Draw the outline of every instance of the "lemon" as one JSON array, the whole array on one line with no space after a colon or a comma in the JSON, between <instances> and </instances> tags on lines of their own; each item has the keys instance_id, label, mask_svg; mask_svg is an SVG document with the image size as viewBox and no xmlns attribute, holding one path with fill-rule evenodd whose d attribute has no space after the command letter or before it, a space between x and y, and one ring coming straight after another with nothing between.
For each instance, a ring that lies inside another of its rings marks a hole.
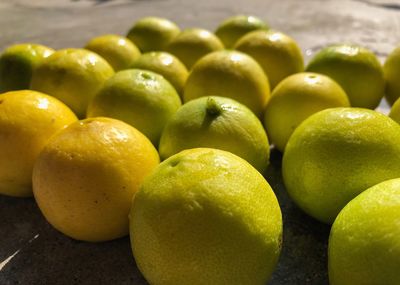
<instances>
[{"instance_id":1,"label":"lemon","mask_svg":"<svg viewBox=\"0 0 400 285\"><path fill-rule=\"evenodd\" d=\"M16 90L29 89L32 73L43 60L54 52L54 50L46 46L35 44L17 44L9 47L0 55L0 92L2 93L7 91Z\"/></svg>"},{"instance_id":2,"label":"lemon","mask_svg":"<svg viewBox=\"0 0 400 285\"><path fill-rule=\"evenodd\" d=\"M200 147L205 147L221 149L231 152L246 160L262 173L267 169L269 158L269 144L267 136L259 119L245 106L231 99L213 96L211 97L202 97L184 104L169 120L164 129L160 140L159 149L161 158L164 159L185 149Z\"/></svg>"},{"instance_id":3,"label":"lemon","mask_svg":"<svg viewBox=\"0 0 400 285\"><path fill-rule=\"evenodd\" d=\"M261 66L268 77L271 89L273 89L281 80L290 75L304 70L304 62L301 50L294 39L280 32L271 30L256 30L245 35L237 41L234 47L235 49L248 54L254 58Z\"/></svg>"},{"instance_id":4,"label":"lemon","mask_svg":"<svg viewBox=\"0 0 400 285\"><path fill-rule=\"evenodd\" d=\"M294 132L289 140L284 153L282 167L284 183L290 196L296 204L308 214L325 223L332 223L342 208L357 195L373 185L389 179L400 177L400 126L385 115L371 110L358 108L331 108L314 114L304 121Z\"/></svg>"},{"instance_id":5,"label":"lemon","mask_svg":"<svg viewBox=\"0 0 400 285\"><path fill-rule=\"evenodd\" d=\"M137 21L129 31L127 36L133 43L137 45L142 52L157 51L164 50L171 40L175 37L180 33L180 29L176 24L171 21L167 19L156 17L144 17Z\"/></svg>"},{"instance_id":6,"label":"lemon","mask_svg":"<svg viewBox=\"0 0 400 285\"><path fill-rule=\"evenodd\" d=\"M283 152L288 141L291 135L298 125L311 115L324 109L336 107L349 107L350 103L343 89L334 81L328 77L320 74L310 73L298 73L285 78L272 92L271 98L266 107L264 115L264 122L269 138L276 148Z\"/></svg>"},{"instance_id":7,"label":"lemon","mask_svg":"<svg viewBox=\"0 0 400 285\"><path fill-rule=\"evenodd\" d=\"M214 34L207 30L198 28L191 28L183 31L179 34L171 41L167 47L167 51L179 58L185 65L189 69L202 57L207 54L211 52L220 50L224 49L224 46L218 37Z\"/></svg>"},{"instance_id":8,"label":"lemon","mask_svg":"<svg viewBox=\"0 0 400 285\"><path fill-rule=\"evenodd\" d=\"M0 94L0 194L18 197L25 197L32 196L32 171L35 160L51 136L71 123L77 120L73 112L61 102L50 96L38 92L27 90L20 90Z\"/></svg>"},{"instance_id":9,"label":"lemon","mask_svg":"<svg viewBox=\"0 0 400 285\"><path fill-rule=\"evenodd\" d=\"M182 105L179 96L169 82L160 75L149 71L133 69L118 72L111 78L107 81L90 104L87 113L87 117L93 117L104 116L119 119L133 126L143 133L152 141L154 145L158 145L159 139L164 126L168 120L178 109Z\"/></svg>"},{"instance_id":10,"label":"lemon","mask_svg":"<svg viewBox=\"0 0 400 285\"><path fill-rule=\"evenodd\" d=\"M383 68L386 85L385 93L385 97L391 106L400 96L400 79L399 81L400 75L400 47L397 47L390 53L385 62Z\"/></svg>"},{"instance_id":11,"label":"lemon","mask_svg":"<svg viewBox=\"0 0 400 285\"><path fill-rule=\"evenodd\" d=\"M245 105L249 108L258 116L260 116L270 96L270 91L267 77L258 63L251 57L243 53L236 51L223 50L214 52L207 55L200 59L194 66L187 80L184 90L184 101L186 102L200 97L212 95L231 98Z\"/></svg>"},{"instance_id":12,"label":"lemon","mask_svg":"<svg viewBox=\"0 0 400 285\"><path fill-rule=\"evenodd\" d=\"M265 30L269 29L268 25L264 21L259 18L254 16L241 15L237 15L228 18L223 21L217 28L215 33L221 40L226 48L233 48L237 40L249 32L256 30Z\"/></svg>"},{"instance_id":13,"label":"lemon","mask_svg":"<svg viewBox=\"0 0 400 285\"><path fill-rule=\"evenodd\" d=\"M70 125L53 137L42 151L35 164L33 174L33 188L35 198L41 211L49 223L62 233L75 239L87 241L104 241L122 237L128 233L128 216L133 196L144 179L159 163L158 153L149 140L141 133L134 128L118 120L107 118L90 118Z\"/></svg>"},{"instance_id":14,"label":"lemon","mask_svg":"<svg viewBox=\"0 0 400 285\"><path fill-rule=\"evenodd\" d=\"M392 107L390 111L389 116L390 117L395 121L400 124L400 100L396 100Z\"/></svg>"},{"instance_id":15,"label":"lemon","mask_svg":"<svg viewBox=\"0 0 400 285\"><path fill-rule=\"evenodd\" d=\"M103 35L94 38L89 41L85 46L85 48L98 54L108 61L115 71L117 71L129 68L131 65L141 54L138 48L128 39L124 37L116 35Z\"/></svg>"},{"instance_id":16,"label":"lemon","mask_svg":"<svg viewBox=\"0 0 400 285\"><path fill-rule=\"evenodd\" d=\"M280 208L272 189L259 172L244 160L228 152L214 149L199 148L183 151L162 162L144 182L134 199L130 215L130 234L132 247L137 266L150 284L174 285L183 284L199 285L204 284L266 284L274 269L280 253L282 230L282 220Z\"/></svg>"},{"instance_id":17,"label":"lemon","mask_svg":"<svg viewBox=\"0 0 400 285\"><path fill-rule=\"evenodd\" d=\"M360 107L372 109L376 108L379 104L384 94L384 79L382 66L374 53L367 49L357 45L341 44L325 47L313 57L308 65L306 70L312 72L321 73L330 77L339 83L349 97L350 102L353 107Z\"/></svg>"},{"instance_id":18,"label":"lemon","mask_svg":"<svg viewBox=\"0 0 400 285\"><path fill-rule=\"evenodd\" d=\"M64 49L55 52L44 60L42 64L36 69L32 77L31 85L31 89L43 92L57 98L66 104L76 113L79 118L84 118L88 104L106 80L114 74L112 67L101 57L95 53L82 49Z\"/></svg>"},{"instance_id":19,"label":"lemon","mask_svg":"<svg viewBox=\"0 0 400 285\"><path fill-rule=\"evenodd\" d=\"M329 241L329 279L331 285L352 285L356 284L371 285L383 284L388 285L396 285L400 284L399 270L400 266L400 249L399 245L400 237L400 179L393 179L381 183L370 188L351 201L340 213L333 224Z\"/></svg>"},{"instance_id":20,"label":"lemon","mask_svg":"<svg viewBox=\"0 0 400 285\"><path fill-rule=\"evenodd\" d=\"M150 52L144 54L134 61L130 68L134 68L147 70L152 71L161 75L171 83L179 94L183 94L183 89L187 79L189 73L187 69L183 63L176 57L169 53L165 52Z\"/></svg>"}]
</instances>

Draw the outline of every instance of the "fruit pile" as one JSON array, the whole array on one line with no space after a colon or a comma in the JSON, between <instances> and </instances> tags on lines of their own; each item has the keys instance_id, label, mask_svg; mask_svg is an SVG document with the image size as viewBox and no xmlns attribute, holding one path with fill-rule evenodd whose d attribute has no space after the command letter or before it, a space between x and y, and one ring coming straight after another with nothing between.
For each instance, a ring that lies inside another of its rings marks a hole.
<instances>
[{"instance_id":1,"label":"fruit pile","mask_svg":"<svg viewBox=\"0 0 400 285\"><path fill-rule=\"evenodd\" d=\"M271 29L263 20L250 16L234 16L221 23L214 33L200 28L183 30L167 19L147 17L136 22L126 36L104 35L90 40L84 47L58 50L36 44L17 44L6 49L0 56L0 194L17 197L34 197L44 217L57 230L74 239L91 242L112 240L129 234L134 258L139 269L150 284L266 284L275 269L282 247L282 214L273 190L264 177L269 164L270 144L283 153L282 172L287 192L298 207L317 220L332 225L328 251L329 279L331 285L400 285L400 113L400 46L390 54L383 67L372 51L356 45L340 44L324 47L305 67L301 50L291 37ZM384 96L393 107L389 116L374 111Z\"/></svg>"}]
</instances>

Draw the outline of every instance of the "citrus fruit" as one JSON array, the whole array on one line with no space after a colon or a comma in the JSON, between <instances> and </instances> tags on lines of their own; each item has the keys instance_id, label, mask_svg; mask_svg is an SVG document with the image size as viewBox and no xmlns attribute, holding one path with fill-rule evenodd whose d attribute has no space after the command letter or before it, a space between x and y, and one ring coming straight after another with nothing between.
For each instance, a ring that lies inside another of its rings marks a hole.
<instances>
[{"instance_id":1,"label":"citrus fruit","mask_svg":"<svg viewBox=\"0 0 400 285\"><path fill-rule=\"evenodd\" d=\"M142 181L159 163L158 153L149 140L141 133L129 125L117 120L109 118L90 118L71 124L52 138L40 154L34 166L33 179L33 189L35 198L41 211L49 223L62 233L75 239L87 241L104 241L122 237L128 233L128 216L132 199Z\"/></svg>"},{"instance_id":2,"label":"citrus fruit","mask_svg":"<svg viewBox=\"0 0 400 285\"><path fill-rule=\"evenodd\" d=\"M156 17L146 17L137 21L129 31L127 36L133 43L137 45L142 52L155 51L164 50L171 40L180 33L180 29L176 24L171 21L167 19Z\"/></svg>"},{"instance_id":3,"label":"citrus fruit","mask_svg":"<svg viewBox=\"0 0 400 285\"><path fill-rule=\"evenodd\" d=\"M288 192L294 202L309 215L325 223L332 223L342 208L357 195L373 185L389 179L400 177L400 126L385 115L371 110L358 108L331 108L312 115L297 127L289 140L284 153L282 167L284 182Z\"/></svg>"},{"instance_id":4,"label":"citrus fruit","mask_svg":"<svg viewBox=\"0 0 400 285\"><path fill-rule=\"evenodd\" d=\"M222 43L216 35L207 30L198 28L191 28L183 31L179 34L171 41L167 47L167 51L179 58L185 65L189 70L196 63L198 59L211 52L221 50L225 48Z\"/></svg>"},{"instance_id":5,"label":"citrus fruit","mask_svg":"<svg viewBox=\"0 0 400 285\"><path fill-rule=\"evenodd\" d=\"M241 15L237 15L228 18L223 21L216 29L215 33L221 40L226 48L232 48L238 39L249 32L256 30L261 30L259 29L265 30L269 29L268 25L264 21L259 18L254 16Z\"/></svg>"},{"instance_id":6,"label":"citrus fruit","mask_svg":"<svg viewBox=\"0 0 400 285\"><path fill-rule=\"evenodd\" d=\"M400 249L399 245L400 229L400 179L393 179L378 184L365 191L347 204L337 217L332 227L329 242L329 279L331 285L352 285L356 284L371 285L381 284L390 285L396 285L400 284L399 270L400 266Z\"/></svg>"},{"instance_id":7,"label":"citrus fruit","mask_svg":"<svg viewBox=\"0 0 400 285\"><path fill-rule=\"evenodd\" d=\"M320 74L303 72L289 76L279 83L272 93L271 98L266 107L264 115L264 122L269 138L276 148L283 152L288 141L291 135L298 125L308 117L313 114L324 109L336 107L349 107L350 103L343 89L334 81L328 77Z\"/></svg>"},{"instance_id":8,"label":"citrus fruit","mask_svg":"<svg viewBox=\"0 0 400 285\"><path fill-rule=\"evenodd\" d=\"M231 99L213 96L211 97L204 97L193 100L183 105L169 120L164 129L160 141L159 150L162 160L185 149L200 147L205 147L221 149L231 152L246 160L262 173L266 170L269 159L269 144L267 136L259 119L245 106Z\"/></svg>"},{"instance_id":9,"label":"citrus fruit","mask_svg":"<svg viewBox=\"0 0 400 285\"><path fill-rule=\"evenodd\" d=\"M391 106L400 96L400 79L399 81L400 75L400 47L397 47L392 51L386 59L383 67L384 75L386 83L385 93L385 97Z\"/></svg>"},{"instance_id":10,"label":"citrus fruit","mask_svg":"<svg viewBox=\"0 0 400 285\"><path fill-rule=\"evenodd\" d=\"M261 66L268 77L271 89L273 89L281 80L290 75L304 70L304 64L301 50L295 41L290 37L280 32L271 30L256 30L245 35L237 41L234 47L235 49L248 54L254 58Z\"/></svg>"},{"instance_id":11,"label":"citrus fruit","mask_svg":"<svg viewBox=\"0 0 400 285\"><path fill-rule=\"evenodd\" d=\"M202 58L194 65L185 85L183 98L185 102L201 97L213 95L231 98L245 105L249 108L258 116L260 116L270 96L270 91L267 77L258 63L251 57L243 53L236 51L223 50L210 53Z\"/></svg>"},{"instance_id":12,"label":"citrus fruit","mask_svg":"<svg viewBox=\"0 0 400 285\"><path fill-rule=\"evenodd\" d=\"M92 39L86 44L85 48L98 54L108 61L108 62L113 68L116 71L129 68L131 65L141 54L138 48L128 39L124 37L116 35L102 35Z\"/></svg>"},{"instance_id":13,"label":"citrus fruit","mask_svg":"<svg viewBox=\"0 0 400 285\"><path fill-rule=\"evenodd\" d=\"M118 72L106 82L88 107L87 117L93 117L104 116L119 119L135 127L144 134L156 145L157 145L165 124L172 115L177 111L181 104L179 96L169 82L160 75L149 71L133 69Z\"/></svg>"},{"instance_id":14,"label":"citrus fruit","mask_svg":"<svg viewBox=\"0 0 400 285\"><path fill-rule=\"evenodd\" d=\"M381 65L374 53L367 49L356 45L344 44L340 44L324 48L313 57L307 67L307 71L319 73L326 75L330 77L340 84L345 91L349 98L350 102L353 107L360 107L372 109L376 108L379 104L384 94L384 84L383 70Z\"/></svg>"},{"instance_id":15,"label":"citrus fruit","mask_svg":"<svg viewBox=\"0 0 400 285\"><path fill-rule=\"evenodd\" d=\"M130 67L132 68L141 69L152 71L161 75L171 83L179 94L182 94L184 86L186 82L188 75L188 71L183 63L176 57L166 52L151 52L142 54Z\"/></svg>"},{"instance_id":16,"label":"citrus fruit","mask_svg":"<svg viewBox=\"0 0 400 285\"><path fill-rule=\"evenodd\" d=\"M82 49L64 49L55 52L44 60L42 64L36 69L32 77L31 85L31 89L43 92L57 98L66 104L76 113L79 118L84 118L88 104L107 79L114 74L112 67L101 57L95 53Z\"/></svg>"},{"instance_id":17,"label":"citrus fruit","mask_svg":"<svg viewBox=\"0 0 400 285\"><path fill-rule=\"evenodd\" d=\"M20 90L0 94L0 194L18 197L25 197L32 196L32 171L35 160L51 136L77 119L73 112L60 101L52 97L38 92L27 90Z\"/></svg>"},{"instance_id":18,"label":"citrus fruit","mask_svg":"<svg viewBox=\"0 0 400 285\"><path fill-rule=\"evenodd\" d=\"M390 111L389 116L390 117L398 123L400 124L400 100L396 100L392 107Z\"/></svg>"},{"instance_id":19,"label":"citrus fruit","mask_svg":"<svg viewBox=\"0 0 400 285\"><path fill-rule=\"evenodd\" d=\"M16 90L29 89L32 73L43 60L54 52L54 50L46 46L35 44L17 44L9 47L0 55L0 92L2 93L7 91Z\"/></svg>"},{"instance_id":20,"label":"citrus fruit","mask_svg":"<svg viewBox=\"0 0 400 285\"><path fill-rule=\"evenodd\" d=\"M150 284L261 284L266 284L275 266L280 253L282 230L282 220L280 208L272 189L260 173L244 160L235 155L221 150L202 148L198 148L183 151L162 162L144 182L133 200L130 216L130 234L132 247L137 266Z\"/></svg>"}]
</instances>

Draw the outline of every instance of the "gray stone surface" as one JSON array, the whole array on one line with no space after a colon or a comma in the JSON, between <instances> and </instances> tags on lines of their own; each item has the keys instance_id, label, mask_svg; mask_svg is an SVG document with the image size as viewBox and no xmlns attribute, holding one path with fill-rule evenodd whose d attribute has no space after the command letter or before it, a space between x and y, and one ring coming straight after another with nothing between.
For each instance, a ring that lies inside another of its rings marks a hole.
<instances>
[{"instance_id":1,"label":"gray stone surface","mask_svg":"<svg viewBox=\"0 0 400 285\"><path fill-rule=\"evenodd\" d=\"M234 14L254 14L268 21L272 27L290 35L298 41L307 61L318 49L327 44L341 42L352 42L361 44L375 51L382 61L400 40L400 18L398 1L370 1L286 0L276 1L256 0L252 1L204 0L101 0L94 1L41 0L0 0L0 50L13 43L28 42L37 42L57 48L83 46L91 37L106 33L125 34L131 25L140 17L154 15L170 18L183 27L203 27L213 30L222 19ZM94 244L75 241L62 235L48 225L40 213L33 199L18 199L0 196L0 284L147 284L136 267L130 249L128 238L105 243ZM281 154L273 150L271 164L266 176L278 197L284 215L284 238L282 255L277 268L269 284L276 285L328 284L327 277L326 253L329 227L306 216L292 204L285 191L281 176ZM380 109L387 111L387 106L383 102Z\"/></svg>"}]
</instances>

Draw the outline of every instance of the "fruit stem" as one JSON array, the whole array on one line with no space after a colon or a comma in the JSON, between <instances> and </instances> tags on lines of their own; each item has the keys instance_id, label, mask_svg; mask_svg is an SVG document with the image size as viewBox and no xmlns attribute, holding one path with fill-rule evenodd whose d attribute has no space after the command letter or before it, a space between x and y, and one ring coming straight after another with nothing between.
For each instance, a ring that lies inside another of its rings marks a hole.
<instances>
[{"instance_id":1,"label":"fruit stem","mask_svg":"<svg viewBox=\"0 0 400 285\"><path fill-rule=\"evenodd\" d=\"M216 116L220 115L223 110L221 106L217 103L215 99L211 97L208 97L206 105L206 111L208 115L212 116Z\"/></svg>"}]
</instances>

